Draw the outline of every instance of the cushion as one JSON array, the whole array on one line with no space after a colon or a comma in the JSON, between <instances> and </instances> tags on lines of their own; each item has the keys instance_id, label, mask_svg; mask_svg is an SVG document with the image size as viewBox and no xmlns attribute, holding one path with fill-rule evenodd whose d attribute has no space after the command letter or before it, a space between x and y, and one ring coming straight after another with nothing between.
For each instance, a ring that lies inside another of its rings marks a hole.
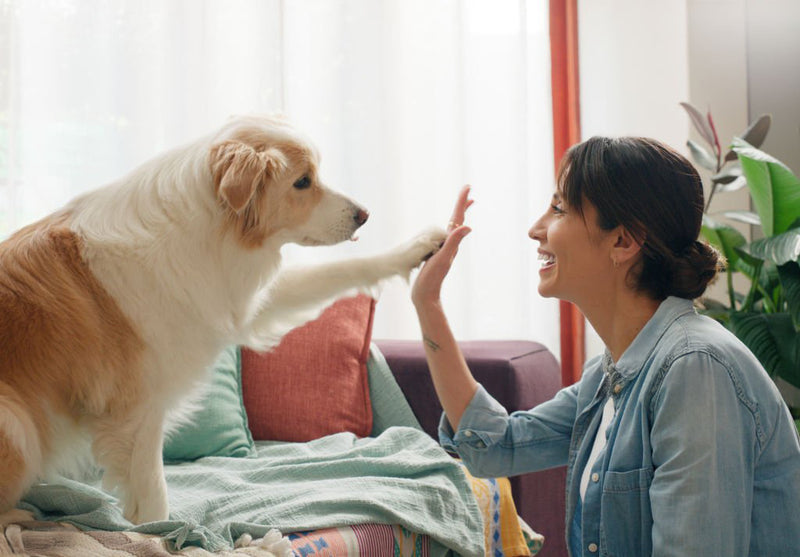
<instances>
[{"instance_id":1,"label":"cushion","mask_svg":"<svg viewBox=\"0 0 800 557\"><path fill-rule=\"evenodd\" d=\"M376 437L390 427L398 426L409 427L422 430L420 425L378 346L372 342L367 363L370 397L372 406L373 426L370 436Z\"/></svg>"},{"instance_id":2,"label":"cushion","mask_svg":"<svg viewBox=\"0 0 800 557\"><path fill-rule=\"evenodd\" d=\"M188 421L166 437L163 453L164 461L187 461L209 456L246 457L255 455L255 449L241 395L241 368L240 351L236 346L230 346L220 355L212 370L212 380L197 404L198 410Z\"/></svg>"},{"instance_id":3,"label":"cushion","mask_svg":"<svg viewBox=\"0 0 800 557\"><path fill-rule=\"evenodd\" d=\"M260 440L304 442L331 434L348 431L362 437L370 435L372 427L372 413L366 365L370 347L375 300L363 295L340 300L329 307L315 320L289 332L273 350L261 353L242 348L242 378L244 403L253 439Z\"/></svg>"}]
</instances>

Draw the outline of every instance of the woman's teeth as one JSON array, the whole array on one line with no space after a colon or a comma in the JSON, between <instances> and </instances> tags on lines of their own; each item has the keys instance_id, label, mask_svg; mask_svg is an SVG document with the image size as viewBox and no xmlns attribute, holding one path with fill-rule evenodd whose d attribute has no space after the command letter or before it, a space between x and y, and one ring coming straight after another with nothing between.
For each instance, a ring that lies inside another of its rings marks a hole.
<instances>
[{"instance_id":1,"label":"woman's teeth","mask_svg":"<svg viewBox=\"0 0 800 557\"><path fill-rule=\"evenodd\" d=\"M554 255L549 254L539 253L538 258L542 263L541 266L543 267L547 267L554 264L556 259Z\"/></svg>"}]
</instances>

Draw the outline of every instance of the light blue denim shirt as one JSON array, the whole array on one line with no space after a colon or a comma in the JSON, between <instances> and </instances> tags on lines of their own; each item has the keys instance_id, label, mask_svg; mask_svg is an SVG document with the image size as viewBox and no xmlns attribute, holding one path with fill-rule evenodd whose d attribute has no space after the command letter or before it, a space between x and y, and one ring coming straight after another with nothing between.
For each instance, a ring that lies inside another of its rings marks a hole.
<instances>
[{"instance_id":1,"label":"light blue denim shirt","mask_svg":"<svg viewBox=\"0 0 800 557\"><path fill-rule=\"evenodd\" d=\"M479 476L509 476L567 464L567 540L579 495L580 477L591 449L607 395L614 398L616 413L607 431L607 446L596 462L584 500L580 546L582 555L645 556L776 556L800 555L800 441L795 425L776 387L757 360L737 338L715 321L696 313L689 299L667 298L612 369L610 388L605 388L602 356L587 362L581 380L530 411L509 413L480 386L454 433L445 415L440 424L440 441L445 448L458 453L472 473Z\"/></svg>"}]
</instances>

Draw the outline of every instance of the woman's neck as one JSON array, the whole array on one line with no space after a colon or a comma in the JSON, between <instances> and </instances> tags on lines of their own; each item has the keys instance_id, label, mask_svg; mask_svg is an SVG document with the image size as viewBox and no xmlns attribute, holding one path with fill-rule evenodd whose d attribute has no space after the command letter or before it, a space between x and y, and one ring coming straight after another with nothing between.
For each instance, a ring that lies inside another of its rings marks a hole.
<instances>
[{"instance_id":1,"label":"woman's neck","mask_svg":"<svg viewBox=\"0 0 800 557\"><path fill-rule=\"evenodd\" d=\"M602 340L609 351L613 360L617 362L658 308L661 302L640 294L627 291L584 307L586 304L579 306L585 316Z\"/></svg>"}]
</instances>

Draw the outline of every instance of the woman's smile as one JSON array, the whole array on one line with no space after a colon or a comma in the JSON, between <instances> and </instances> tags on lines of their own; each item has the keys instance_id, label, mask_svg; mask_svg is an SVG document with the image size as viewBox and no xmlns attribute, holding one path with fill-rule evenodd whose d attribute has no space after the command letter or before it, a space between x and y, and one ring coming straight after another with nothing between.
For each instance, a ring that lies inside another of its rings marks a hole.
<instances>
[{"instance_id":1,"label":"woman's smile","mask_svg":"<svg viewBox=\"0 0 800 557\"><path fill-rule=\"evenodd\" d=\"M555 266L556 262L556 258L553 254L546 252L542 250L538 250L538 258L541 262L541 266L539 272L541 274L546 272L550 270Z\"/></svg>"}]
</instances>

